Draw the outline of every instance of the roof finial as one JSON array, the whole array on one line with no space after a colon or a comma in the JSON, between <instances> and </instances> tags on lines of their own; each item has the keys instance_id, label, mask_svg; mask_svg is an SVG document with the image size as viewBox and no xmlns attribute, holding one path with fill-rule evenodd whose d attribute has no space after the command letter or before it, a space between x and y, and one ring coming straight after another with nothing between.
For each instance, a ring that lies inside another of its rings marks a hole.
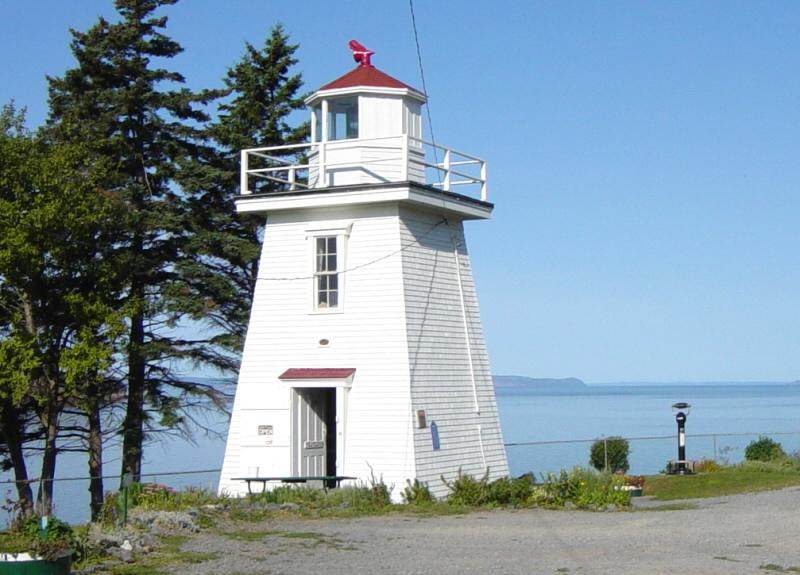
<instances>
[{"instance_id":1,"label":"roof finial","mask_svg":"<svg viewBox=\"0 0 800 575\"><path fill-rule=\"evenodd\" d=\"M362 67L372 67L371 61L371 57L375 52L367 49L356 40L352 40L348 43L353 55L354 60Z\"/></svg>"}]
</instances>

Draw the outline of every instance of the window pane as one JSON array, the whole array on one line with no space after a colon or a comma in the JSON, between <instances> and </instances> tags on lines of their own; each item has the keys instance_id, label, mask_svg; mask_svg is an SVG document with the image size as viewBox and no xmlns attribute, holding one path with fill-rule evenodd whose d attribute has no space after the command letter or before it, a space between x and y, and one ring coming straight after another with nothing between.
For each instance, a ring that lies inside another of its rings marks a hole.
<instances>
[{"instance_id":1,"label":"window pane","mask_svg":"<svg viewBox=\"0 0 800 575\"><path fill-rule=\"evenodd\" d=\"M328 237L327 240L327 252L331 254L335 254L337 250L336 249L336 237Z\"/></svg>"},{"instance_id":2,"label":"window pane","mask_svg":"<svg viewBox=\"0 0 800 575\"><path fill-rule=\"evenodd\" d=\"M322 114L320 105L313 108L313 112L315 121L315 128L313 136L313 141L317 142L321 141L322 137Z\"/></svg>"},{"instance_id":3,"label":"window pane","mask_svg":"<svg viewBox=\"0 0 800 575\"><path fill-rule=\"evenodd\" d=\"M328 306L332 308L334 308L338 306L338 291L333 291L328 293Z\"/></svg>"},{"instance_id":4,"label":"window pane","mask_svg":"<svg viewBox=\"0 0 800 575\"><path fill-rule=\"evenodd\" d=\"M331 140L337 140L358 137L358 102L357 98L340 98L342 99L330 100L328 106L328 138Z\"/></svg>"},{"instance_id":5,"label":"window pane","mask_svg":"<svg viewBox=\"0 0 800 575\"><path fill-rule=\"evenodd\" d=\"M337 290L338 288L338 274L332 274L325 277L329 278L328 279L328 281L327 285L329 290Z\"/></svg>"}]
</instances>

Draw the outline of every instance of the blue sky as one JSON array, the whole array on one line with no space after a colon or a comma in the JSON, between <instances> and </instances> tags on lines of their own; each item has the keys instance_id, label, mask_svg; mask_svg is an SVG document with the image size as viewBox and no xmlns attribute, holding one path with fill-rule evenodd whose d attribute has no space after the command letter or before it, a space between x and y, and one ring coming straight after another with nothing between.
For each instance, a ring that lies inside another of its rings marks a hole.
<instances>
[{"instance_id":1,"label":"blue sky","mask_svg":"<svg viewBox=\"0 0 800 575\"><path fill-rule=\"evenodd\" d=\"M800 112L800 4L793 2L457 2L416 0L416 8L436 141L483 157L489 161L490 199L497 204L494 219L467 225L493 372L541 376L577 376L589 381L800 380ZM173 64L195 88L218 86L226 68L240 56L245 39L259 45L272 25L280 21L300 47L300 66L310 90L340 75L353 66L345 43L353 37L375 50L374 64L401 80L420 86L408 2L293 2L185 0L163 11L170 17L169 33L187 49ZM67 28L86 29L100 13L112 17L111 0L5 2L0 27L0 103L13 99L28 107L31 124L38 125L46 115L46 74L57 75L72 65Z\"/></svg>"}]
</instances>

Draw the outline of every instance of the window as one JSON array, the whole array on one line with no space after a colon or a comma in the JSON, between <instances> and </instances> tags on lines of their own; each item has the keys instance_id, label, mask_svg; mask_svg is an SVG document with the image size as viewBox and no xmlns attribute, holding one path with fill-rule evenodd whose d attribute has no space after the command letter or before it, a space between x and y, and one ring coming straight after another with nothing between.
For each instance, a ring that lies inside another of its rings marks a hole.
<instances>
[{"instance_id":1,"label":"window","mask_svg":"<svg viewBox=\"0 0 800 575\"><path fill-rule=\"evenodd\" d=\"M320 142L322 138L322 112L320 106L313 107L314 127L313 139L312 141L316 142Z\"/></svg>"},{"instance_id":2,"label":"window","mask_svg":"<svg viewBox=\"0 0 800 575\"><path fill-rule=\"evenodd\" d=\"M321 236L315 238L315 270L314 277L315 305L317 309L334 309L339 307L340 286L339 281L339 264L341 260L338 248L337 236Z\"/></svg>"},{"instance_id":3,"label":"window","mask_svg":"<svg viewBox=\"0 0 800 575\"><path fill-rule=\"evenodd\" d=\"M336 140L358 138L358 99L356 97L331 100L328 103L328 140Z\"/></svg>"}]
</instances>

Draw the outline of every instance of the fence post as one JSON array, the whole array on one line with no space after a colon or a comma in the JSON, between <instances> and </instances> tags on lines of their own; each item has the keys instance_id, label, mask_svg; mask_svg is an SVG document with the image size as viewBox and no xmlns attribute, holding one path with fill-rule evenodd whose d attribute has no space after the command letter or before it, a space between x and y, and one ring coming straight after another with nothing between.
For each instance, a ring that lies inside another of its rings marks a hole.
<instances>
[{"instance_id":1,"label":"fence post","mask_svg":"<svg viewBox=\"0 0 800 575\"><path fill-rule=\"evenodd\" d=\"M607 438L603 438L604 452L604 472L608 472L609 468L608 455L607 442Z\"/></svg>"}]
</instances>

